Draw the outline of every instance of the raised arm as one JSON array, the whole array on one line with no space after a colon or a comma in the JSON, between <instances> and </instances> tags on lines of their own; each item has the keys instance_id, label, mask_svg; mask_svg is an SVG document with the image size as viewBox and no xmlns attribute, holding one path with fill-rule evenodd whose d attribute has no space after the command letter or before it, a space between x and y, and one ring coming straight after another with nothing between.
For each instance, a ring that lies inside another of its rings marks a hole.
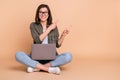
<instances>
[{"instance_id":1,"label":"raised arm","mask_svg":"<svg viewBox=\"0 0 120 80\"><path fill-rule=\"evenodd\" d=\"M50 25L45 32L40 35L39 38L42 42L46 36L50 33L50 31L56 28L56 24L54 23Z\"/></svg>"},{"instance_id":2,"label":"raised arm","mask_svg":"<svg viewBox=\"0 0 120 80\"><path fill-rule=\"evenodd\" d=\"M61 35L58 41L59 46L61 46L63 42L64 39L69 32L68 28L67 30L66 28Z\"/></svg>"}]
</instances>

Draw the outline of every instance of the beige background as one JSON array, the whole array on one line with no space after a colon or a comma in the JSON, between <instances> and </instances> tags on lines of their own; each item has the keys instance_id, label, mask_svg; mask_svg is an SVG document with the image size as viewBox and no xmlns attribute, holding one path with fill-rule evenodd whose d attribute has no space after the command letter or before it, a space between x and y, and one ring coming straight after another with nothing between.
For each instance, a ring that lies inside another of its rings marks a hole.
<instances>
[{"instance_id":1,"label":"beige background","mask_svg":"<svg viewBox=\"0 0 120 80\"><path fill-rule=\"evenodd\" d=\"M120 0L0 0L0 76L0 80L120 80ZM34 21L35 13L37 8L41 3L45 3L49 5L51 9L53 16L54 20L59 20L58 25L59 30L60 34L63 31L65 27L71 25L70 29L70 33L66 38L63 43L62 47L57 50L60 52L68 51L73 54L73 58L72 62L64 66L62 66L61 73L60 75L50 74L43 72L26 73L26 66L23 65L17 62L14 57L16 52L21 51L28 53L30 52L30 47L32 43L32 39L29 28L30 23Z\"/></svg>"},{"instance_id":2,"label":"beige background","mask_svg":"<svg viewBox=\"0 0 120 80\"><path fill-rule=\"evenodd\" d=\"M0 58L3 58L8 57L12 59L14 58L14 54L19 51L25 51L23 52L29 53L30 51L30 47L32 43L32 40L29 28L30 23L34 21L35 13L37 8L39 4L44 3L48 4L50 6L53 16L54 20L58 19L59 20L58 24L59 32L61 33L63 29L67 26L71 25L70 29L70 33L66 38L62 46L58 51L61 52L68 51L72 53L74 58L75 55L80 55L77 57L84 58L88 58L111 59L119 59L120 57L120 0L0 0Z\"/></svg>"}]
</instances>

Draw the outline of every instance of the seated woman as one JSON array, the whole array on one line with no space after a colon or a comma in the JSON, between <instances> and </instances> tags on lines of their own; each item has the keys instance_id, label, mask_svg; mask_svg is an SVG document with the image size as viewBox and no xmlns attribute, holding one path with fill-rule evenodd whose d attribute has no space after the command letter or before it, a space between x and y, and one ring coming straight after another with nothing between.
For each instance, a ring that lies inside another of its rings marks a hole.
<instances>
[{"instance_id":1,"label":"seated woman","mask_svg":"<svg viewBox=\"0 0 120 80\"><path fill-rule=\"evenodd\" d=\"M70 31L65 29L59 39L59 35L58 30L56 23L52 23L52 19L51 12L49 6L45 4L40 4L42 5L39 5L37 9L35 18L35 22L32 22L30 25L30 29L34 44L42 44L55 43L57 48L59 48L61 45L65 37L69 32ZM17 52L15 56L17 61L28 66L27 71L30 72L38 71L43 70L47 72L56 74L60 74L60 70L59 66L65 65L66 64L70 62L71 62L72 58L72 57L71 53L66 52L61 54L58 54L57 52L56 57L57 55L56 59L52 60L33 60L30 55L25 54L27 53L21 52Z\"/></svg>"}]
</instances>

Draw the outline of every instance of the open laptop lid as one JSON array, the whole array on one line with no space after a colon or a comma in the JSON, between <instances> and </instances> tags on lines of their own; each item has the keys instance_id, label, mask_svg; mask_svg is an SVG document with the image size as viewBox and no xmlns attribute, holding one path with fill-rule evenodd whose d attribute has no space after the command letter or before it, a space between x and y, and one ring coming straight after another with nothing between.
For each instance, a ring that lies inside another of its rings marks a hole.
<instances>
[{"instance_id":1,"label":"open laptop lid","mask_svg":"<svg viewBox=\"0 0 120 80\"><path fill-rule=\"evenodd\" d=\"M32 44L32 51L31 55L32 59L37 60L54 60L56 57L56 45L54 44Z\"/></svg>"}]
</instances>

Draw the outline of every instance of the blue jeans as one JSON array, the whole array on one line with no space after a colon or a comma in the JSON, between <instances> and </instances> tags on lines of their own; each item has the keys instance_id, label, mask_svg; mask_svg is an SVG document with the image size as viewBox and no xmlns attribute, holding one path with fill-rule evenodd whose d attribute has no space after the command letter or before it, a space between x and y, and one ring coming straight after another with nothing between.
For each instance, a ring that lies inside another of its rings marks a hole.
<instances>
[{"instance_id":1,"label":"blue jeans","mask_svg":"<svg viewBox=\"0 0 120 80\"><path fill-rule=\"evenodd\" d=\"M28 54L27 54L23 52L17 52L15 56L16 60L21 63L33 68L36 68L36 65L40 62L32 59L31 58ZM65 52L67 53L65 53L58 55L57 56L55 60L50 61L50 63L52 67L65 65L66 64L70 62L71 62L72 58L72 57L71 53Z\"/></svg>"}]
</instances>

